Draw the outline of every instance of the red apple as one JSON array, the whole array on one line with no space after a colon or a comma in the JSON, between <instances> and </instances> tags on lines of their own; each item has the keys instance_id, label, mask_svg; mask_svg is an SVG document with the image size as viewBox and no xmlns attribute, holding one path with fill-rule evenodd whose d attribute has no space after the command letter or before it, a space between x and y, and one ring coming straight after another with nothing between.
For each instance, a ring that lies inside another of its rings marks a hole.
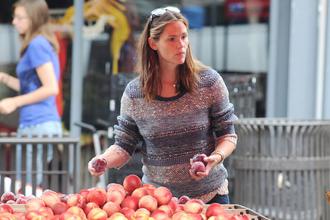
<instances>
[{"instance_id":1,"label":"red apple","mask_svg":"<svg viewBox=\"0 0 330 220\"><path fill-rule=\"evenodd\" d=\"M106 159L102 158L96 158L98 159L94 159L92 162L92 167L94 168L97 173L105 171L106 167L107 167L107 163Z\"/></svg>"},{"instance_id":2,"label":"red apple","mask_svg":"<svg viewBox=\"0 0 330 220\"><path fill-rule=\"evenodd\" d=\"M124 198L126 195L126 191L122 185L117 183L109 183L106 188L107 190L107 192L114 190L119 191L123 194Z\"/></svg>"},{"instance_id":3,"label":"red apple","mask_svg":"<svg viewBox=\"0 0 330 220\"><path fill-rule=\"evenodd\" d=\"M87 195L86 200L87 204L89 202L94 202L99 205L98 206L102 207L105 203L107 200L107 194L105 190L101 188L94 188L90 189Z\"/></svg>"},{"instance_id":4,"label":"red apple","mask_svg":"<svg viewBox=\"0 0 330 220\"><path fill-rule=\"evenodd\" d=\"M87 218L89 219L87 220L106 220L107 218L107 213L105 211L100 208L93 208L88 214Z\"/></svg>"},{"instance_id":5,"label":"red apple","mask_svg":"<svg viewBox=\"0 0 330 220\"><path fill-rule=\"evenodd\" d=\"M207 218L211 217L212 216L217 216L224 213L225 211L225 209L221 204L217 203L213 203L209 205L206 210L205 214Z\"/></svg>"},{"instance_id":6,"label":"red apple","mask_svg":"<svg viewBox=\"0 0 330 220\"><path fill-rule=\"evenodd\" d=\"M8 204L0 204L0 212L3 212L14 213L14 211L12 207Z\"/></svg>"},{"instance_id":7,"label":"red apple","mask_svg":"<svg viewBox=\"0 0 330 220\"><path fill-rule=\"evenodd\" d=\"M58 215L56 216L59 216L60 217L57 219L62 220L87 220L86 216L83 217L78 214L74 214L69 212L64 212L66 213L62 213L60 216Z\"/></svg>"},{"instance_id":8,"label":"red apple","mask_svg":"<svg viewBox=\"0 0 330 220\"><path fill-rule=\"evenodd\" d=\"M16 201L16 195L12 192L5 192L1 197L0 201L3 203L5 203L10 200Z\"/></svg>"},{"instance_id":9,"label":"red apple","mask_svg":"<svg viewBox=\"0 0 330 220\"><path fill-rule=\"evenodd\" d=\"M29 200L25 197L19 197L18 199L17 197L16 204L26 204L28 201Z\"/></svg>"},{"instance_id":10,"label":"red apple","mask_svg":"<svg viewBox=\"0 0 330 220\"><path fill-rule=\"evenodd\" d=\"M124 214L117 212L113 214L106 220L128 220L128 219Z\"/></svg>"},{"instance_id":11,"label":"red apple","mask_svg":"<svg viewBox=\"0 0 330 220\"><path fill-rule=\"evenodd\" d=\"M172 197L171 201L168 203L168 207L169 205L173 211L174 212L175 212L178 206L178 201L179 201L177 197Z\"/></svg>"},{"instance_id":12,"label":"red apple","mask_svg":"<svg viewBox=\"0 0 330 220\"><path fill-rule=\"evenodd\" d=\"M150 195L145 195L147 196L144 196L140 199L138 204L139 206L139 208L145 208L151 212L158 208L158 204L157 200L154 197Z\"/></svg>"},{"instance_id":13,"label":"red apple","mask_svg":"<svg viewBox=\"0 0 330 220\"><path fill-rule=\"evenodd\" d=\"M206 163L205 158L208 156L204 154L197 154L193 156L192 161L193 163L199 161L199 162L203 162L203 163L206 167L207 163L207 161Z\"/></svg>"},{"instance_id":14,"label":"red apple","mask_svg":"<svg viewBox=\"0 0 330 220\"><path fill-rule=\"evenodd\" d=\"M108 191L106 194L107 201L110 201L115 203L119 205L121 204L125 197L120 191L114 190L110 190L112 191Z\"/></svg>"},{"instance_id":15,"label":"red apple","mask_svg":"<svg viewBox=\"0 0 330 220\"><path fill-rule=\"evenodd\" d=\"M231 216L226 213L224 213L216 216L212 216L207 219L209 220L229 220L230 217Z\"/></svg>"},{"instance_id":16,"label":"red apple","mask_svg":"<svg viewBox=\"0 0 330 220\"><path fill-rule=\"evenodd\" d=\"M41 198L48 207L51 207L57 203L61 202L61 200L58 193L55 192L51 190L45 190L42 194L40 198Z\"/></svg>"},{"instance_id":17,"label":"red apple","mask_svg":"<svg viewBox=\"0 0 330 220\"><path fill-rule=\"evenodd\" d=\"M132 209L127 207L123 207L120 211L121 213L125 215L126 218L131 219L131 218L135 212L136 211Z\"/></svg>"},{"instance_id":18,"label":"red apple","mask_svg":"<svg viewBox=\"0 0 330 220\"><path fill-rule=\"evenodd\" d=\"M85 211L84 213L83 209L77 206L71 206L73 207L69 207L66 211L66 213L70 213L74 215L80 215L78 216L82 217L86 218Z\"/></svg>"},{"instance_id":19,"label":"red apple","mask_svg":"<svg viewBox=\"0 0 330 220\"><path fill-rule=\"evenodd\" d=\"M199 201L193 200L192 199L188 201L184 204L184 211L188 213L196 214L200 214L203 210L203 206L204 207Z\"/></svg>"},{"instance_id":20,"label":"red apple","mask_svg":"<svg viewBox=\"0 0 330 220\"><path fill-rule=\"evenodd\" d=\"M184 211L184 205L186 204L178 204L177 208L176 208L175 212L182 211Z\"/></svg>"},{"instance_id":21,"label":"red apple","mask_svg":"<svg viewBox=\"0 0 330 220\"><path fill-rule=\"evenodd\" d=\"M131 219L136 220L148 220L150 216L151 212L148 210L144 208L138 208L140 209L136 210L134 214L131 218Z\"/></svg>"},{"instance_id":22,"label":"red apple","mask_svg":"<svg viewBox=\"0 0 330 220\"><path fill-rule=\"evenodd\" d=\"M172 216L175 210L176 209L171 209L173 208L169 205L163 205L159 206L157 210L161 210L163 211L170 217Z\"/></svg>"},{"instance_id":23,"label":"red apple","mask_svg":"<svg viewBox=\"0 0 330 220\"><path fill-rule=\"evenodd\" d=\"M175 213L174 213L172 217L172 220L188 220L189 218L188 213L187 213L184 211L179 211Z\"/></svg>"},{"instance_id":24,"label":"red apple","mask_svg":"<svg viewBox=\"0 0 330 220\"><path fill-rule=\"evenodd\" d=\"M197 161L195 162L194 162L191 164L191 168L190 169L192 173L196 174L198 172L205 172L206 168L203 162Z\"/></svg>"},{"instance_id":25,"label":"red apple","mask_svg":"<svg viewBox=\"0 0 330 220\"><path fill-rule=\"evenodd\" d=\"M202 214L192 213L188 213L188 216L189 220L204 220L203 215Z\"/></svg>"},{"instance_id":26,"label":"red apple","mask_svg":"<svg viewBox=\"0 0 330 220\"><path fill-rule=\"evenodd\" d=\"M25 213L23 212L17 212L13 213L13 214L15 218L15 220L18 220L25 219ZM1 216L1 213L0 215ZM1 218L0 219L1 220Z\"/></svg>"},{"instance_id":27,"label":"red apple","mask_svg":"<svg viewBox=\"0 0 330 220\"><path fill-rule=\"evenodd\" d=\"M35 210L39 210L41 207L45 207L46 205L42 199L38 198L33 198L29 200L28 201L25 206L27 211Z\"/></svg>"},{"instance_id":28,"label":"red apple","mask_svg":"<svg viewBox=\"0 0 330 220\"><path fill-rule=\"evenodd\" d=\"M148 216L150 216L151 213L148 209L144 208L140 208L138 209L134 212L138 214L142 213Z\"/></svg>"},{"instance_id":29,"label":"red apple","mask_svg":"<svg viewBox=\"0 0 330 220\"><path fill-rule=\"evenodd\" d=\"M7 212L1 212L0 215L0 220L16 220L17 219L14 214Z\"/></svg>"},{"instance_id":30,"label":"red apple","mask_svg":"<svg viewBox=\"0 0 330 220\"><path fill-rule=\"evenodd\" d=\"M136 176L138 175L131 174L127 176L126 176L123 181L123 186L126 191L130 194L136 189L142 186L142 182L140 178L140 177Z\"/></svg>"},{"instance_id":31,"label":"red apple","mask_svg":"<svg viewBox=\"0 0 330 220\"><path fill-rule=\"evenodd\" d=\"M81 207L79 208L83 208L86 204L86 201L84 197L80 194L70 194L67 196L66 203L67 203L69 207L76 206Z\"/></svg>"},{"instance_id":32,"label":"red apple","mask_svg":"<svg viewBox=\"0 0 330 220\"><path fill-rule=\"evenodd\" d=\"M110 216L114 213L119 212L121 209L120 205L110 201L106 203L105 203L102 208L107 214L109 216Z\"/></svg>"},{"instance_id":33,"label":"red apple","mask_svg":"<svg viewBox=\"0 0 330 220\"><path fill-rule=\"evenodd\" d=\"M25 217L26 220L45 220L48 218L42 215L41 214L39 211L35 210L30 210L32 211L27 211Z\"/></svg>"},{"instance_id":34,"label":"red apple","mask_svg":"<svg viewBox=\"0 0 330 220\"><path fill-rule=\"evenodd\" d=\"M132 196L136 198L139 199L144 196L147 195L148 195L148 190L144 187L140 187L136 189L131 193L131 197Z\"/></svg>"},{"instance_id":35,"label":"red apple","mask_svg":"<svg viewBox=\"0 0 330 220\"><path fill-rule=\"evenodd\" d=\"M99 208L98 204L97 204L94 202L89 202L91 203L87 203L83 210L84 210L84 211L87 216L90 211L91 210L94 208Z\"/></svg>"},{"instance_id":36,"label":"red apple","mask_svg":"<svg viewBox=\"0 0 330 220\"><path fill-rule=\"evenodd\" d=\"M146 192L150 195L153 195L154 191L156 188L154 185L150 184L143 184L143 186L142 187L148 191Z\"/></svg>"},{"instance_id":37,"label":"red apple","mask_svg":"<svg viewBox=\"0 0 330 220\"><path fill-rule=\"evenodd\" d=\"M83 196L85 199L86 200L88 194L90 190L91 189L81 189L79 192L79 194Z\"/></svg>"},{"instance_id":38,"label":"red apple","mask_svg":"<svg viewBox=\"0 0 330 220\"><path fill-rule=\"evenodd\" d=\"M131 196L127 196L127 198L126 196L120 205L123 209L125 207L130 208L134 210L137 210L139 206L138 207L139 200L138 198Z\"/></svg>"},{"instance_id":39,"label":"red apple","mask_svg":"<svg viewBox=\"0 0 330 220\"><path fill-rule=\"evenodd\" d=\"M54 212L53 211L50 207L41 207L38 211L42 216L49 217L54 216Z\"/></svg>"},{"instance_id":40,"label":"red apple","mask_svg":"<svg viewBox=\"0 0 330 220\"><path fill-rule=\"evenodd\" d=\"M159 205L164 205L169 203L172 198L172 194L170 190L166 187L161 186L161 187L156 188L153 193L153 196L156 198Z\"/></svg>"},{"instance_id":41,"label":"red apple","mask_svg":"<svg viewBox=\"0 0 330 220\"><path fill-rule=\"evenodd\" d=\"M191 199L187 196L185 195L181 196L178 200L178 204L184 204Z\"/></svg>"},{"instance_id":42,"label":"red apple","mask_svg":"<svg viewBox=\"0 0 330 220\"><path fill-rule=\"evenodd\" d=\"M55 215L60 215L65 212L68 208L68 205L65 203L60 201L60 202L55 203L57 204L52 205L51 209L52 209Z\"/></svg>"},{"instance_id":43,"label":"red apple","mask_svg":"<svg viewBox=\"0 0 330 220\"><path fill-rule=\"evenodd\" d=\"M155 219L156 220L169 220L171 219L166 212L162 210L156 209L156 210L152 212L151 217Z\"/></svg>"}]
</instances>

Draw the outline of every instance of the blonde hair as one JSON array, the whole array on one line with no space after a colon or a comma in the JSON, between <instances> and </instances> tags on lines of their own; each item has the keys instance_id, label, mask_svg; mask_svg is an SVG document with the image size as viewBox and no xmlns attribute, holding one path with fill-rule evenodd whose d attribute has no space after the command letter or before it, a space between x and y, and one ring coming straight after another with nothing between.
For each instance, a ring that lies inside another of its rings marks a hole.
<instances>
[{"instance_id":1,"label":"blonde hair","mask_svg":"<svg viewBox=\"0 0 330 220\"><path fill-rule=\"evenodd\" d=\"M153 40L158 41L166 25L174 21L181 21L188 29L189 25L187 19L183 17L180 13L167 10L163 15L155 17L151 15L146 24L140 37L137 47L138 58L136 67L136 71L139 73L142 92L145 98L150 101L156 97L161 85L159 67L159 62L157 52L150 47L148 43L148 39L150 36ZM178 83L188 92L196 92L199 78L199 73L207 67L193 57L190 45L189 43L187 50L185 62L178 67Z\"/></svg>"},{"instance_id":2,"label":"blonde hair","mask_svg":"<svg viewBox=\"0 0 330 220\"><path fill-rule=\"evenodd\" d=\"M14 9L19 6L24 8L26 11L31 23L30 29L26 33L21 35L22 40L22 44L20 54L22 56L29 44L35 36L40 34L46 38L50 43L57 53L59 49L59 45L57 40L54 34L51 30L49 24L49 11L47 3L43 0L19 0L13 5Z\"/></svg>"}]
</instances>

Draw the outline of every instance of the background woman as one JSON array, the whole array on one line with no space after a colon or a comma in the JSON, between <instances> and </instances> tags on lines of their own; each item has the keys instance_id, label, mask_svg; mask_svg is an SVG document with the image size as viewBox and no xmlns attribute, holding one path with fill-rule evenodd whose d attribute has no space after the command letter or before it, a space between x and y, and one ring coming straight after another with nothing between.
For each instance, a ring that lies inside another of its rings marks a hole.
<instances>
[{"instance_id":1,"label":"background woman","mask_svg":"<svg viewBox=\"0 0 330 220\"><path fill-rule=\"evenodd\" d=\"M47 3L43 0L19 0L14 5L13 24L20 36L22 41L20 53L20 59L17 65L16 70L17 78L6 73L0 72L0 82L19 93L19 95L14 97L6 98L0 101L0 114L9 114L19 108L19 126L17 132L19 136L25 135L29 136L36 135L62 135L62 129L59 115L56 108L55 97L58 93L59 63L57 54L58 46L55 36L50 29L48 22L49 18ZM38 146L38 155L40 158L37 162L37 168L38 172L37 179L37 183L40 184L42 179L41 170L42 172L42 146ZM18 145L17 150L18 155L16 163L18 174L17 178L21 179L20 174L22 157L21 153L23 149ZM32 171L32 146L27 146L27 171ZM49 145L48 154L48 161L52 156L52 149ZM31 172L27 177L27 182L31 182Z\"/></svg>"}]
</instances>

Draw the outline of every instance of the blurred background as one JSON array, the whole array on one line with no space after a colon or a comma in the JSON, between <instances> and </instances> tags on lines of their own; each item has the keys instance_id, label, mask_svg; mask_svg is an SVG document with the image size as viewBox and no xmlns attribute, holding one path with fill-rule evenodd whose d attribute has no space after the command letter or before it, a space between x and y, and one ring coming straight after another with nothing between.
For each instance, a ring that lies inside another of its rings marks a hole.
<instances>
[{"instance_id":1,"label":"blurred background","mask_svg":"<svg viewBox=\"0 0 330 220\"><path fill-rule=\"evenodd\" d=\"M75 109L76 121L80 120L97 125L97 121L104 120L112 124L119 109L117 101L127 82L134 77L133 68L135 61L135 44L142 28L152 9L168 5L178 6L189 21L191 29L189 35L194 54L201 61L219 71L225 80L229 89L232 101L235 105L237 116L242 117L278 117L322 119L329 118L330 112L330 101L327 95L329 80L329 46L327 42L329 34L329 17L327 13L329 6L327 0L276 0L175 0L167 1L137 0L90 0L87 7L79 9L82 1L59 0L57 1L48 1L55 30L61 45L60 59L61 63L61 81L62 91L58 98L58 108L62 115L64 126L69 130L76 129L70 121L72 113L71 104ZM20 45L17 34L11 25L13 0L3 0L0 4L0 46L1 50L0 69L14 74ZM15 130L17 113L5 117L0 116L0 130ZM73 54L74 34L78 32L77 53ZM13 94L1 86L0 91L1 98ZM74 89L71 80L79 77L77 84L82 89ZM74 59L79 60L79 72L75 73ZM81 20L82 26L75 27L75 19ZM72 97L76 97L81 100L73 102ZM74 14L81 14L77 19Z\"/></svg>"},{"instance_id":2,"label":"blurred background","mask_svg":"<svg viewBox=\"0 0 330 220\"><path fill-rule=\"evenodd\" d=\"M329 134L330 100L330 67L330 27L329 0L152 0L58 0L54 1L48 0L53 26L60 43L61 91L57 98L58 109L62 116L63 126L71 136L81 137L82 167L94 155L92 134L97 134L102 146L107 147L113 140L113 125L117 123L120 106L120 98L127 83L136 76L133 69L136 59L135 43L152 9L169 5L177 6L190 22L189 39L195 56L207 65L217 70L225 80L237 115L241 120L237 125L240 138L239 149L227 166L232 169L230 179L234 201L255 209L271 217L270 207L278 205L277 219L302 219L303 215L310 219L328 219L330 212L321 195L329 188L330 173ZM13 0L0 0L0 71L14 74L19 55L20 42L17 34L11 24ZM112 171L111 178L120 182L125 175L132 172L141 174L141 155L137 154L136 158L120 172ZM0 131L6 132L15 131L17 127L17 112L7 116L0 115ZM285 217L283 211L285 204L292 205L291 210L310 210L303 213ZM16 95L0 84L0 98ZM85 122L97 129L82 129L74 123L80 121ZM254 189L264 196L259 197L248 194L243 196L243 192L252 192ZM83 182L89 182L90 176L82 173ZM290 201L310 201L303 205ZM271 177L267 180L262 180L268 171ZM319 191L315 193L311 190L317 187ZM256 169L260 174L252 174Z\"/></svg>"},{"instance_id":3,"label":"blurred background","mask_svg":"<svg viewBox=\"0 0 330 220\"><path fill-rule=\"evenodd\" d=\"M71 82L73 75L73 40L75 7L73 0L60 0L56 1L48 1L55 29L61 44L60 56L62 68L61 80L62 92L58 98L58 107L62 115L64 124L67 129L75 129L70 122L70 107L75 93L81 93L82 105L74 112L81 111L81 120L94 124L99 119L110 121L114 119L113 114L118 110L116 101L126 83L123 81L131 79L135 60L135 43L144 24L152 9L168 5L178 6L190 22L190 40L195 56L206 64L216 69L224 78L229 89L239 117L270 117L315 118L320 119L329 118L330 102L327 95L329 80L329 46L326 41L329 35L329 17L327 13L329 6L327 0L276 0L186 0L156 1L148 0L102 1L90 0L88 8L75 10L81 14L82 26L77 28L81 40L78 43L79 76L82 80L82 91L72 89ZM11 25L13 0L3 0L0 4L0 46L1 50L0 69L14 74L15 65L18 59L20 44L17 34ZM7 117L0 116L0 129L15 129L16 113ZM1 86L0 96L5 97L12 94ZM115 75L121 83L113 82L109 87L111 79ZM76 7L83 3L77 0ZM119 90L116 94L110 89Z\"/></svg>"}]
</instances>

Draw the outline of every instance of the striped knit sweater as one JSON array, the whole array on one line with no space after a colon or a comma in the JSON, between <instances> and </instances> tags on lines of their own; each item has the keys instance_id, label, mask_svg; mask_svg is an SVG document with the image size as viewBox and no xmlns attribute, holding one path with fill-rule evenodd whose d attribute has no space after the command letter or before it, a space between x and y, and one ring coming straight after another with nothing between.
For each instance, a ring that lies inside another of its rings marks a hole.
<instances>
[{"instance_id":1,"label":"striped knit sweater","mask_svg":"<svg viewBox=\"0 0 330 220\"><path fill-rule=\"evenodd\" d=\"M148 102L144 99L139 84L139 79L137 78L130 82L127 86L121 100L121 113L118 119L118 124L115 128L115 144L119 146L132 156L139 143L141 145L143 168L143 181L158 186L162 185L168 187L173 193L176 196L186 195L192 197L198 197L215 192L225 183L227 176L227 172L222 163L213 168L209 175L201 180L197 181L191 178L188 170L190 169L190 160L196 153L204 153L209 156L215 148L218 139L228 135L235 135L233 123L236 119L233 106L229 101L228 96L228 91L222 79L218 73L211 68L200 73L200 80L197 93L193 94L183 91L175 97L168 98L156 97L158 99Z\"/></svg>"}]
</instances>

